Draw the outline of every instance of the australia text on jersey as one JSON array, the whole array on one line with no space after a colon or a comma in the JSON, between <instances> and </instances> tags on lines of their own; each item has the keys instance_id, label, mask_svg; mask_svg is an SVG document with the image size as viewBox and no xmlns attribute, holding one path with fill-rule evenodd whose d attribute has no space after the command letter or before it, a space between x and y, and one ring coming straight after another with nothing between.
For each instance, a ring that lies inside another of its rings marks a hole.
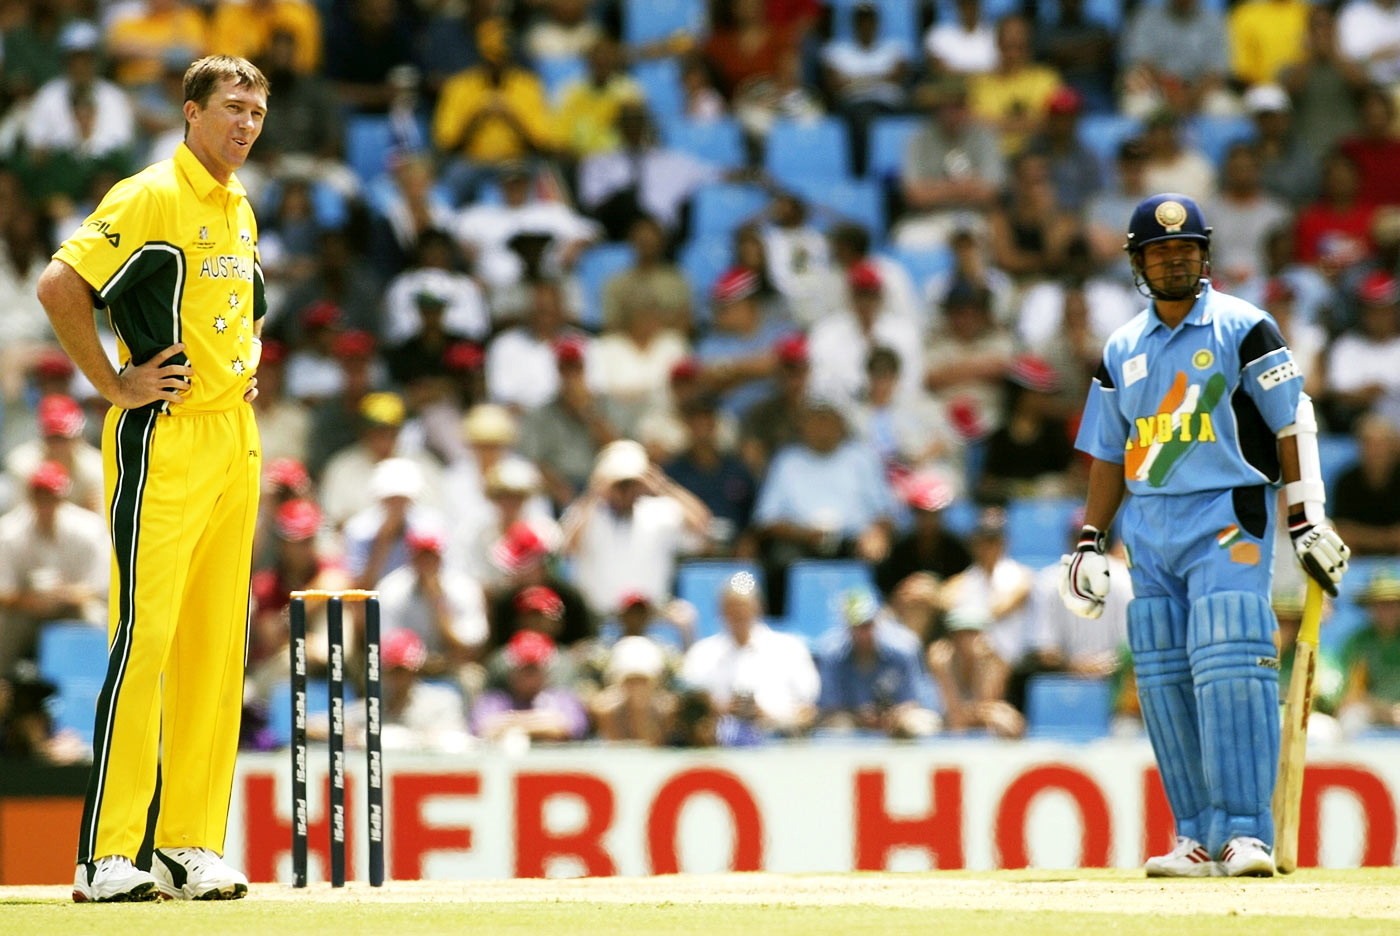
<instances>
[{"instance_id":1,"label":"australia text on jersey","mask_svg":"<svg viewBox=\"0 0 1400 936\"><path fill-rule=\"evenodd\" d=\"M199 277L203 279L237 278L251 283L254 279L253 257L234 254L225 254L202 258Z\"/></svg>"}]
</instances>

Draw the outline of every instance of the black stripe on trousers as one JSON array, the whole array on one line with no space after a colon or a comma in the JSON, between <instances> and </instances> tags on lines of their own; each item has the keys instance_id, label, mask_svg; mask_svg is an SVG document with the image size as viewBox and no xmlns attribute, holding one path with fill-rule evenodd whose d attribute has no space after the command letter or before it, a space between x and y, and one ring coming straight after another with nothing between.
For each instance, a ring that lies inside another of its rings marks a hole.
<instances>
[{"instance_id":1,"label":"black stripe on trousers","mask_svg":"<svg viewBox=\"0 0 1400 936\"><path fill-rule=\"evenodd\" d=\"M79 836L78 863L85 863L104 856L95 854L97 831L110 753L114 717L130 654L134 613L136 560L139 544L141 506L149 467L150 441L157 414L153 406L123 413L118 419L115 431L116 469L117 477L109 521L120 586L118 597L120 612L116 631L109 650L107 674L95 708L94 751Z\"/></svg>"}]
</instances>

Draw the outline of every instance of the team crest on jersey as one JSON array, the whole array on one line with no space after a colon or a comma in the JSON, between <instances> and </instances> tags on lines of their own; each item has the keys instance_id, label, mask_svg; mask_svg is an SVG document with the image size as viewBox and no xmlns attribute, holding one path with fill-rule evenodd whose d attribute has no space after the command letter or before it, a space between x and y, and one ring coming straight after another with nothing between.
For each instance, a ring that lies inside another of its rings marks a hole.
<instances>
[{"instance_id":1,"label":"team crest on jersey","mask_svg":"<svg viewBox=\"0 0 1400 936\"><path fill-rule=\"evenodd\" d=\"M211 249L215 244L210 240L208 227L201 225L198 230L198 236L195 243L195 247L199 249Z\"/></svg>"},{"instance_id":2,"label":"team crest on jersey","mask_svg":"<svg viewBox=\"0 0 1400 936\"><path fill-rule=\"evenodd\" d=\"M247 229L241 229L239 232L239 240L242 245L251 248L253 245L251 234Z\"/></svg>"},{"instance_id":3,"label":"team crest on jersey","mask_svg":"<svg viewBox=\"0 0 1400 936\"><path fill-rule=\"evenodd\" d=\"M1195 368L1203 370L1210 367L1214 361L1214 354L1208 349L1200 349L1192 357L1192 363Z\"/></svg>"},{"instance_id":4,"label":"team crest on jersey","mask_svg":"<svg viewBox=\"0 0 1400 936\"><path fill-rule=\"evenodd\" d=\"M1156 209L1154 215L1155 219L1161 226L1166 233L1176 233L1181 230L1187 218L1186 208L1178 202L1169 200L1161 203Z\"/></svg>"},{"instance_id":5,"label":"team crest on jersey","mask_svg":"<svg viewBox=\"0 0 1400 936\"><path fill-rule=\"evenodd\" d=\"M1124 473L1128 480L1145 482L1154 487L1163 487L1183 457L1199 443L1216 443L1212 412L1225 393L1226 381L1222 374L1213 374L1203 383L1190 383L1185 371L1178 371L1171 386L1152 415L1136 417L1125 445Z\"/></svg>"}]
</instances>

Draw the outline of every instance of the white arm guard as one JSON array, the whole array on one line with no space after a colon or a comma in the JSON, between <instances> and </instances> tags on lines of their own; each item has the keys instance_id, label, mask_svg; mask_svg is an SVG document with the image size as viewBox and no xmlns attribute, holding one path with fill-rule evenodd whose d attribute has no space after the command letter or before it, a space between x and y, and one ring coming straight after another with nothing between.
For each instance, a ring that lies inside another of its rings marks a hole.
<instances>
[{"instance_id":1,"label":"white arm guard","mask_svg":"<svg viewBox=\"0 0 1400 936\"><path fill-rule=\"evenodd\" d=\"M1320 459L1317 444L1317 426L1313 405L1310 399L1305 395L1300 397L1294 423L1281 429L1277 434L1277 438L1296 437L1300 472L1300 480L1285 485L1285 495L1289 506L1302 503L1306 520L1313 525L1325 521L1325 489L1321 473Z\"/></svg>"}]
</instances>

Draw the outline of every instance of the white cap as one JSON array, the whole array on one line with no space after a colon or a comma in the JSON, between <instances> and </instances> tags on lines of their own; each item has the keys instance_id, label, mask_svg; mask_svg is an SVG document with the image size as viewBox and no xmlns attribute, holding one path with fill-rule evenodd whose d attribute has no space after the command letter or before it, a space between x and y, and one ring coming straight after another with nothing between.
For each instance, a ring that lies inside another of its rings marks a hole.
<instances>
[{"instance_id":1,"label":"white cap","mask_svg":"<svg viewBox=\"0 0 1400 936\"><path fill-rule=\"evenodd\" d=\"M65 53L80 51L90 51L96 48L101 42L101 33L97 26L90 22L79 19L68 24L60 31L57 42L58 48Z\"/></svg>"},{"instance_id":2,"label":"white cap","mask_svg":"<svg viewBox=\"0 0 1400 936\"><path fill-rule=\"evenodd\" d=\"M424 481L422 469L414 462L406 458L394 457L378 462L371 475L369 485L371 496L377 500L399 496L417 499L423 493Z\"/></svg>"},{"instance_id":3,"label":"white cap","mask_svg":"<svg viewBox=\"0 0 1400 936\"><path fill-rule=\"evenodd\" d=\"M468 411L462 422L463 435L469 443L512 445L516 442L516 420L505 407L495 404L478 404Z\"/></svg>"},{"instance_id":4,"label":"white cap","mask_svg":"<svg viewBox=\"0 0 1400 936\"><path fill-rule=\"evenodd\" d=\"M596 461L593 476L598 483L610 484L625 480L640 479L646 474L650 464L649 457L641 444L635 441L623 439L613 442L602 449Z\"/></svg>"},{"instance_id":5,"label":"white cap","mask_svg":"<svg viewBox=\"0 0 1400 936\"><path fill-rule=\"evenodd\" d=\"M1280 86L1276 84L1262 84L1252 88L1244 95L1244 103L1246 110L1253 114L1271 112L1288 112L1291 108L1291 103L1287 92Z\"/></svg>"},{"instance_id":6,"label":"white cap","mask_svg":"<svg viewBox=\"0 0 1400 936\"><path fill-rule=\"evenodd\" d=\"M606 681L610 684L617 683L630 676L640 676L653 680L659 679L664 670L665 664L664 654L658 645L649 638L642 636L628 636L620 639L611 652L605 672Z\"/></svg>"},{"instance_id":7,"label":"white cap","mask_svg":"<svg viewBox=\"0 0 1400 936\"><path fill-rule=\"evenodd\" d=\"M538 469L530 461L514 456L508 456L495 464L488 472L485 481L487 490L533 493L542 487L542 477Z\"/></svg>"}]
</instances>

